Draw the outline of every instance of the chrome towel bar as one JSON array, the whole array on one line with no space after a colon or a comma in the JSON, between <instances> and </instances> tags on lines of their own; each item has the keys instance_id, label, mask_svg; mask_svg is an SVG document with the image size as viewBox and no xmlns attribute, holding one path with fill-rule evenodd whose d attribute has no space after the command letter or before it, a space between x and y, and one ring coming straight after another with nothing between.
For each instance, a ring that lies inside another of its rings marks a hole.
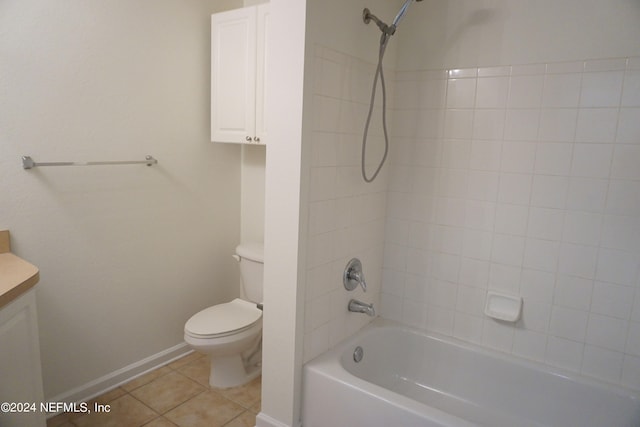
<instances>
[{"instance_id":1,"label":"chrome towel bar","mask_svg":"<svg viewBox=\"0 0 640 427\"><path fill-rule=\"evenodd\" d=\"M136 161L103 161L81 162L36 162L29 156L22 156L23 169L30 169L34 167L49 166L83 166L106 165L114 165L137 164L145 164L149 167L158 163L156 159L149 155L144 160Z\"/></svg>"}]
</instances>

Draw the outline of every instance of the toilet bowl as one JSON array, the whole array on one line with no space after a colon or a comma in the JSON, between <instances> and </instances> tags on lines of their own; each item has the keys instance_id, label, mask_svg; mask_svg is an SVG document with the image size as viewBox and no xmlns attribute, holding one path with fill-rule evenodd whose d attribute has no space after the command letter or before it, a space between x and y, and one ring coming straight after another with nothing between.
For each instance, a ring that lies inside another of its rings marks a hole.
<instances>
[{"instance_id":1,"label":"toilet bowl","mask_svg":"<svg viewBox=\"0 0 640 427\"><path fill-rule=\"evenodd\" d=\"M261 374L262 310L257 307L257 303L262 302L262 282L263 252L261 244L241 244L236 249L235 257L240 264L241 280L241 298L237 298L229 302L208 307L192 316L186 323L184 329L184 339L194 350L207 354L210 358L210 370L209 383L212 387L221 388L235 387L248 382Z\"/></svg>"}]
</instances>

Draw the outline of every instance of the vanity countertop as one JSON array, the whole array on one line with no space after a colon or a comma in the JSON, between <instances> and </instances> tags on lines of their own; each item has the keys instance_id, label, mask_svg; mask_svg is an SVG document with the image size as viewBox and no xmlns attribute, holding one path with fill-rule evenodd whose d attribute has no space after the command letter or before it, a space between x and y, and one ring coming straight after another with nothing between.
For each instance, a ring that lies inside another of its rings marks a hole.
<instances>
[{"instance_id":1,"label":"vanity countertop","mask_svg":"<svg viewBox=\"0 0 640 427\"><path fill-rule=\"evenodd\" d=\"M10 252L10 238L8 230L0 230L0 309L8 304L33 287L39 280L39 271L37 267Z\"/></svg>"}]
</instances>

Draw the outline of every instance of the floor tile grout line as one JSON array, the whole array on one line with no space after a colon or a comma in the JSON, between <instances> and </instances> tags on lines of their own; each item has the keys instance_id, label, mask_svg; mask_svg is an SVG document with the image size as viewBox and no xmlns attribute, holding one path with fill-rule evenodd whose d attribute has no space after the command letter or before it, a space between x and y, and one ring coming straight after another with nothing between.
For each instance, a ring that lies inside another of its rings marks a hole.
<instances>
[{"instance_id":1,"label":"floor tile grout line","mask_svg":"<svg viewBox=\"0 0 640 427\"><path fill-rule=\"evenodd\" d=\"M163 416L169 412L186 403L197 396L207 391L210 391L216 393L226 401L233 403L241 407L245 411L250 411L250 407L254 405L257 401L253 402L248 405L247 404L231 398L224 394L224 393L209 386L205 386L192 378L179 371L179 369L183 368L200 359L200 356L199 358L189 363L183 365L176 369L170 368L174 372L187 379L203 387L203 390L192 396L190 398L163 412L160 412L150 407L130 392L132 392L142 387L147 386L171 373L169 372L163 374L136 388L131 390L132 391L125 390L127 394L129 394L135 399L161 416Z\"/></svg>"},{"instance_id":2,"label":"floor tile grout line","mask_svg":"<svg viewBox=\"0 0 640 427\"><path fill-rule=\"evenodd\" d=\"M150 371L143 375L124 384L119 387L123 388L127 393L130 393L155 381L173 372L173 369L168 372L162 373L145 383L138 385L130 390L128 390L124 387L128 384L154 372L160 371L163 367L167 367L169 369L168 365L164 365Z\"/></svg>"},{"instance_id":3,"label":"floor tile grout line","mask_svg":"<svg viewBox=\"0 0 640 427\"><path fill-rule=\"evenodd\" d=\"M117 400L123 398L127 395L135 400L140 403L148 409L152 411L157 416L150 420L137 427L141 427L145 425L162 416L159 412L150 407L146 404L138 399L133 395L127 391L123 389L125 393L121 395L106 402L108 404ZM79 420L91 414L85 414L76 418L69 419L68 418L66 422L71 424L76 427L78 425L75 420Z\"/></svg>"},{"instance_id":4,"label":"floor tile grout line","mask_svg":"<svg viewBox=\"0 0 640 427\"><path fill-rule=\"evenodd\" d=\"M152 423L159 420L160 419L167 420L165 421L172 422L162 415L159 416L151 420L140 426L138 427L142 427L147 426ZM173 422L172 424L174 424Z\"/></svg>"},{"instance_id":5,"label":"floor tile grout line","mask_svg":"<svg viewBox=\"0 0 640 427\"><path fill-rule=\"evenodd\" d=\"M139 399L134 395L130 393L126 393L128 394L134 399L152 411L160 417L164 414L155 409L150 407L147 403L144 402Z\"/></svg>"},{"instance_id":6,"label":"floor tile grout line","mask_svg":"<svg viewBox=\"0 0 640 427\"><path fill-rule=\"evenodd\" d=\"M183 359L178 359L163 366L166 366L175 371L177 371L182 368L189 365L207 356L203 354L199 354L199 356L188 362L180 365L177 367L170 366L178 362L182 360ZM182 357L185 358L190 357L194 354L198 354L197 352L193 352Z\"/></svg>"},{"instance_id":7,"label":"floor tile grout line","mask_svg":"<svg viewBox=\"0 0 640 427\"><path fill-rule=\"evenodd\" d=\"M137 426L142 427L156 420L162 419L174 424L166 415L175 409L187 403L208 391L215 393L227 403L235 404L242 411L231 419L225 422L224 426L228 425L235 420L248 413L251 417L257 415L251 408L261 401L260 397L254 401L235 398L221 389L216 389L202 383L196 379L189 376L181 371L189 366L199 362L206 355L199 355L191 360L187 363L171 366L168 364L160 366L146 374L150 374L159 370L166 366L168 369L162 373L146 382L130 389L125 388L128 383L123 384L112 389L90 400L93 401L108 393L112 392L119 388L122 394L102 402L108 404L128 396L149 410L155 417ZM184 401L162 412L151 407L133 394L137 390L143 387L148 386L173 372L176 372L182 377L202 387L198 392ZM86 415L70 419L67 414L63 423L67 423L74 426L79 426L76 422ZM180 359L171 363L177 363ZM129 383L134 381L137 379L132 379Z\"/></svg>"},{"instance_id":8,"label":"floor tile grout line","mask_svg":"<svg viewBox=\"0 0 640 427\"><path fill-rule=\"evenodd\" d=\"M207 391L206 389L200 391L196 394L190 397L186 400L167 410L160 415L164 416L170 412L185 404L189 402L193 399Z\"/></svg>"},{"instance_id":9,"label":"floor tile grout line","mask_svg":"<svg viewBox=\"0 0 640 427\"><path fill-rule=\"evenodd\" d=\"M217 394L226 400L238 405L246 410L250 410L251 406L258 402L257 400L248 404L245 403L228 396L222 389L216 389L207 384L205 385L201 383L179 371L181 369L195 362L201 358L199 358L187 364L186 364L175 370L178 373L184 377L204 387L205 387L205 391L208 390L213 392Z\"/></svg>"},{"instance_id":10,"label":"floor tile grout line","mask_svg":"<svg viewBox=\"0 0 640 427\"><path fill-rule=\"evenodd\" d=\"M243 415L248 412L252 415L253 415L248 409L241 412L237 415L222 425L222 427L228 426L231 423Z\"/></svg>"}]
</instances>

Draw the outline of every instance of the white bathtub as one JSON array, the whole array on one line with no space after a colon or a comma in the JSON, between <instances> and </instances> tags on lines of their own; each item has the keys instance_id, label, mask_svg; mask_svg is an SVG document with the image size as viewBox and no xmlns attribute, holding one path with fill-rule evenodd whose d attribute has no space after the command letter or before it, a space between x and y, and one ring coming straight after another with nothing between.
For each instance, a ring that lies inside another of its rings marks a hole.
<instances>
[{"instance_id":1,"label":"white bathtub","mask_svg":"<svg viewBox=\"0 0 640 427\"><path fill-rule=\"evenodd\" d=\"M303 427L367 427L456 426L523 427L528 426L597 427L640 426L640 396L629 391L576 376L561 374L541 365L518 360L452 339L413 330L389 321L378 319L353 338L306 364L304 368L303 399ZM354 362L353 353L359 345L363 350L363 359L358 363Z\"/></svg>"}]
</instances>

